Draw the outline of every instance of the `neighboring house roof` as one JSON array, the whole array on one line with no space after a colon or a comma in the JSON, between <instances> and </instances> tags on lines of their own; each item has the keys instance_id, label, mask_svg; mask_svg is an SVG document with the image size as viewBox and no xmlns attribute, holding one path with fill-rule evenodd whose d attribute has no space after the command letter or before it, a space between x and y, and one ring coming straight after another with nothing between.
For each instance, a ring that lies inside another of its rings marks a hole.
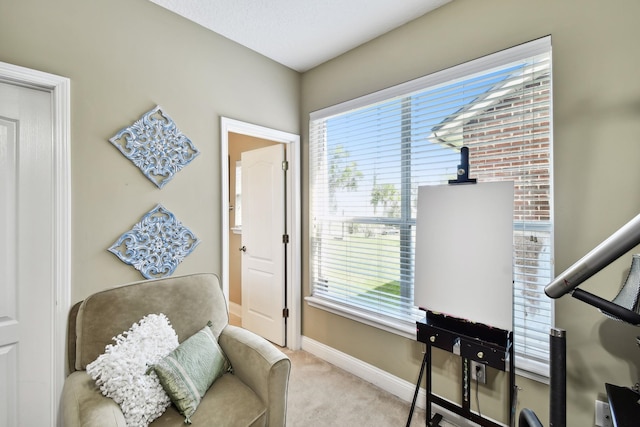
<instances>
[{"instance_id":1,"label":"neighboring house roof","mask_svg":"<svg viewBox=\"0 0 640 427\"><path fill-rule=\"evenodd\" d=\"M501 103L510 94L514 93L522 86L535 81L547 75L548 71L546 65L537 65L532 68L527 66L522 65L514 69L514 72L503 77L495 84L483 92L476 95L473 99L462 106L431 129L431 133L428 138L429 141L448 147L459 148L463 146L463 135L460 131L464 126L493 107Z\"/></svg>"}]
</instances>

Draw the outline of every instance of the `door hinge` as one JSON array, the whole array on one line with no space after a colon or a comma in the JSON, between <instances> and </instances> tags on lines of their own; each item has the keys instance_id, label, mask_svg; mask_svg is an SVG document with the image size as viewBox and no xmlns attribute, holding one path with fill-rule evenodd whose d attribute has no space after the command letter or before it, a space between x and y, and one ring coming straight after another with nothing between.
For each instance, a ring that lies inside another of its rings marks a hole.
<instances>
[{"instance_id":1,"label":"door hinge","mask_svg":"<svg viewBox=\"0 0 640 427\"><path fill-rule=\"evenodd\" d=\"M288 244L289 242L289 235L287 234L283 234L282 239L283 244Z\"/></svg>"},{"instance_id":2,"label":"door hinge","mask_svg":"<svg viewBox=\"0 0 640 427\"><path fill-rule=\"evenodd\" d=\"M282 314L284 319L285 318L289 318L289 310L288 308L284 308Z\"/></svg>"},{"instance_id":3,"label":"door hinge","mask_svg":"<svg viewBox=\"0 0 640 427\"><path fill-rule=\"evenodd\" d=\"M284 171L288 171L288 160L287 162L286 160L282 162L282 168Z\"/></svg>"}]
</instances>

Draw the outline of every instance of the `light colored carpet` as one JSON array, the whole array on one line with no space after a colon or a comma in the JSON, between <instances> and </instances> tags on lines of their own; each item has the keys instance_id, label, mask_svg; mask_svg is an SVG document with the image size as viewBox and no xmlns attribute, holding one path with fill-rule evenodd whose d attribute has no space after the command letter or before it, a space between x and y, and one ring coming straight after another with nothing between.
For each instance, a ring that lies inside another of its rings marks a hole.
<instances>
[{"instance_id":1,"label":"light colored carpet","mask_svg":"<svg viewBox=\"0 0 640 427\"><path fill-rule=\"evenodd\" d=\"M406 402L366 381L343 370L303 350L293 351L279 347L291 360L292 366L289 385L287 408L287 427L402 427L406 425L410 409L410 402ZM425 411L416 407L410 427L425 426ZM239 316L230 315L230 323L240 327L242 323Z\"/></svg>"},{"instance_id":2,"label":"light colored carpet","mask_svg":"<svg viewBox=\"0 0 640 427\"><path fill-rule=\"evenodd\" d=\"M410 408L410 404L379 388L302 350L294 351L283 349L292 362L288 394L287 427L401 427L406 425ZM425 411L416 407L411 426L425 426Z\"/></svg>"}]
</instances>

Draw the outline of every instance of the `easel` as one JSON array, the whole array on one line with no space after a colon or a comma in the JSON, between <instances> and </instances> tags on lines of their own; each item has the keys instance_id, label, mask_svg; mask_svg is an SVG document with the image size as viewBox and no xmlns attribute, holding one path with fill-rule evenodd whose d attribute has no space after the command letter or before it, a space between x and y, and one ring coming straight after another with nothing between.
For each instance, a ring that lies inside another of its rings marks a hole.
<instances>
[{"instance_id":1,"label":"easel","mask_svg":"<svg viewBox=\"0 0 640 427\"><path fill-rule=\"evenodd\" d=\"M514 424L515 378L513 331L512 268L513 234L513 183L495 182L475 185L477 180L469 178L469 156L467 147L461 147L461 162L458 166L457 179L449 180L449 185L419 187L416 239L415 303L427 306L425 318L417 322L417 340L426 346L407 426L410 424L423 376L426 370L426 426L438 426L442 417L439 413L432 417L432 403L485 427L503 426L471 410L471 362L476 362L508 373L509 388L508 392L509 426ZM455 404L432 392L432 374L431 357L433 346L462 357L461 404ZM491 303L483 305L477 303L491 292ZM464 316L467 320L455 316Z\"/></svg>"},{"instance_id":2,"label":"easel","mask_svg":"<svg viewBox=\"0 0 640 427\"><path fill-rule=\"evenodd\" d=\"M509 426L514 424L515 382L514 349L513 350L512 332L478 323L468 321L427 310L425 318L417 322L417 341L427 344L421 367L407 424L410 427L411 420L425 369L427 373L426 386L426 413L425 417L427 426L439 426L442 415L436 414L432 417L431 403L434 403L482 426L489 427L501 427L501 425L476 413L471 411L471 373L470 366L472 361L478 362L499 370L508 372L509 386ZM462 357L462 379L461 386L462 402L460 406L440 397L432 392L431 358L433 346L458 355Z\"/></svg>"}]
</instances>

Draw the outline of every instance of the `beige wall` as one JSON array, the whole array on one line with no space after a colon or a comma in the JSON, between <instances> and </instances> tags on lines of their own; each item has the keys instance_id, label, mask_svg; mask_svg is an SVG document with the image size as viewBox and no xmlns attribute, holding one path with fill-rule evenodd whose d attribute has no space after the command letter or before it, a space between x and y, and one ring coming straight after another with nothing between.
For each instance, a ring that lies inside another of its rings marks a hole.
<instances>
[{"instance_id":1,"label":"beige wall","mask_svg":"<svg viewBox=\"0 0 640 427\"><path fill-rule=\"evenodd\" d=\"M553 37L554 67L556 271L563 270L640 211L635 183L639 182L640 134L640 57L638 53L640 3L634 0L483 0L458 0L303 75L301 80L297 73L189 22L145 0L57 0L0 0L0 61L70 77L72 85L72 301L116 284L141 279L141 275L106 251L111 243L157 203L161 203L197 234L203 242L178 268L175 274L221 271L219 116L224 116L303 135L302 169L308 171L306 141L308 112L425 75L550 33ZM557 325L568 330L568 418L570 426L592 425L594 398L604 391L604 381L627 385L638 380L640 353L634 342L638 329L607 320L590 307L566 296L557 302ZM107 139L159 103L202 153L161 191L143 176ZM304 305L303 334L413 382L417 377L422 348L414 342ZM520 378L519 408L532 407L547 424L549 394L545 385ZM613 297L630 259L621 259L582 287L605 297ZM457 361L445 354L435 355L435 381L451 396L457 393ZM303 247L308 247L308 197L303 193ZM309 272L303 251L303 293L307 294ZM498 418L506 414L497 403L485 413ZM480 398L498 401L499 393L486 391ZM303 190L309 182L303 175Z\"/></svg>"},{"instance_id":2,"label":"beige wall","mask_svg":"<svg viewBox=\"0 0 640 427\"><path fill-rule=\"evenodd\" d=\"M0 1L0 61L61 75L71 78L72 250L72 301L77 301L96 291L118 284L143 279L139 272L119 260L106 249L156 204L161 203L200 238L201 243L175 271L174 275L198 272L221 273L220 116L227 117L299 134L299 74L182 18L146 0L62 0L54 2L44 0ZM107 140L156 105L161 105L202 153L161 190L150 181Z\"/></svg>"},{"instance_id":3,"label":"beige wall","mask_svg":"<svg viewBox=\"0 0 640 427\"><path fill-rule=\"evenodd\" d=\"M228 151L229 155L230 173L230 205L235 207L235 200L234 200L236 180L235 167L236 162L240 160L243 152L276 144L276 142L250 136L230 132L228 137L229 147ZM242 236L229 230L229 301L242 306L241 267L241 261L242 257L241 252L237 249L242 246ZM229 212L229 221L230 227L235 227L235 213L233 210Z\"/></svg>"},{"instance_id":4,"label":"beige wall","mask_svg":"<svg viewBox=\"0 0 640 427\"><path fill-rule=\"evenodd\" d=\"M640 3L634 0L535 0L455 0L440 9L304 74L302 84L302 134L306 139L309 112L360 96L546 35L552 35L554 83L554 135L556 240L555 245L556 272L561 272L640 211L638 192L640 147L640 58L638 54ZM606 319L595 309L567 296L556 302L556 325L567 330L568 346L568 426L593 425L594 399L604 393L604 382L628 385L637 382L640 366L640 351L634 342L639 329ZM303 334L413 382L419 370L421 346L414 342L305 305L303 309ZM625 256L581 287L604 297L613 298L630 263L630 256ZM517 377L520 388L518 412L523 407L533 408L547 426L549 394L547 385ZM457 360L441 353L434 361L435 387L445 395L457 397ZM505 420L507 413L499 405L500 392L484 390L480 398L484 414ZM309 278L308 263L304 263L303 292L308 295ZM308 171L307 146L303 143L303 169ZM308 219L308 197L305 193L302 202ZM305 226L303 247L308 248L308 230ZM305 174L302 187L306 188L309 178Z\"/></svg>"}]
</instances>

